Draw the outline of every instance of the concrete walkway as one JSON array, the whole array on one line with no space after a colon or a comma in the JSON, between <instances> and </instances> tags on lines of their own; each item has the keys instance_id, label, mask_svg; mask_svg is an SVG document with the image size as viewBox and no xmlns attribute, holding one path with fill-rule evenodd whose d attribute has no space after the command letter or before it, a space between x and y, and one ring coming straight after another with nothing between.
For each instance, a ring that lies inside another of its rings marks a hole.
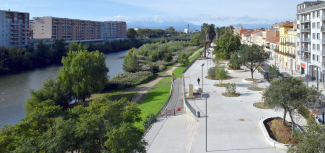
<instances>
[{"instance_id":1,"label":"concrete walkway","mask_svg":"<svg viewBox=\"0 0 325 153\"><path fill-rule=\"evenodd\" d=\"M260 109L253 106L253 103L261 100L261 91L251 91L246 88L253 85L249 82L243 80L250 77L250 71L241 72L237 71L228 71L233 78L225 81L224 82L236 83L237 90L241 95L238 97L225 97L220 94L225 91L225 87L216 87L212 85L219 82L215 80L204 79L207 73L207 64L208 60L197 60L185 74L185 91L188 91L188 86L191 82L194 86L197 85L196 79L199 77L202 78L202 69L203 69L203 89L204 95L207 95L208 123L207 129L208 133L208 152L245 152L249 153L254 152L272 153L277 152L285 152L285 151L277 149L271 146L266 142L258 123L263 118L270 117L283 116L282 111L275 111L271 109ZM187 100L200 111L202 115L199 120L190 152L197 153L206 152L206 139L205 134L206 128L205 123L206 119L205 114L205 99L201 100ZM305 119L300 116L295 117L295 122L301 125L305 125L306 123ZM264 80L263 82L258 84L259 87L266 87L270 84ZM254 78L263 79L262 75L256 71L254 74ZM201 66L202 62L206 64L203 68ZM209 63L209 67L214 66L215 65ZM286 120L290 121L288 114Z\"/></svg>"}]
</instances>

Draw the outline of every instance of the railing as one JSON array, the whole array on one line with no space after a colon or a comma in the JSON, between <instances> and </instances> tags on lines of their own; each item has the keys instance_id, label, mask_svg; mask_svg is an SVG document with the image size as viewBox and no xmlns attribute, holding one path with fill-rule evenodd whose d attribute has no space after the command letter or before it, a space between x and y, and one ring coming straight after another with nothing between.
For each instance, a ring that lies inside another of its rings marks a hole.
<instances>
[{"instance_id":1,"label":"railing","mask_svg":"<svg viewBox=\"0 0 325 153\"><path fill-rule=\"evenodd\" d=\"M295 46L296 44L293 42L286 42L287 45Z\"/></svg>"},{"instance_id":2,"label":"railing","mask_svg":"<svg viewBox=\"0 0 325 153\"><path fill-rule=\"evenodd\" d=\"M295 58L295 55L294 54L286 53L286 56L293 58Z\"/></svg>"},{"instance_id":3,"label":"railing","mask_svg":"<svg viewBox=\"0 0 325 153\"><path fill-rule=\"evenodd\" d=\"M310 32L312 30L309 28L305 28L300 31L302 32Z\"/></svg>"},{"instance_id":4,"label":"railing","mask_svg":"<svg viewBox=\"0 0 325 153\"><path fill-rule=\"evenodd\" d=\"M183 82L182 80L183 88L183 99L185 103L186 108L189 109L189 110L192 114L193 116L197 116L196 111L190 104L187 100L185 94L185 85L184 74L191 66L197 59L196 57L188 66L183 72L182 75Z\"/></svg>"},{"instance_id":5,"label":"railing","mask_svg":"<svg viewBox=\"0 0 325 153\"><path fill-rule=\"evenodd\" d=\"M309 48L301 48L301 51L306 51L310 52L312 50Z\"/></svg>"}]
</instances>

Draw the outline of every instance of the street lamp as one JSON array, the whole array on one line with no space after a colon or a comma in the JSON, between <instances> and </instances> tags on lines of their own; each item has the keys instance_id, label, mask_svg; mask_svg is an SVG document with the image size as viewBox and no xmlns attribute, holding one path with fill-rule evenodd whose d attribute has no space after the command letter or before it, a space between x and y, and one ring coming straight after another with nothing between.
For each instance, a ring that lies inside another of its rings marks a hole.
<instances>
[{"instance_id":1,"label":"street lamp","mask_svg":"<svg viewBox=\"0 0 325 153\"><path fill-rule=\"evenodd\" d=\"M201 64L202 70L202 89L201 98L202 100L203 88L203 69L204 63Z\"/></svg>"}]
</instances>

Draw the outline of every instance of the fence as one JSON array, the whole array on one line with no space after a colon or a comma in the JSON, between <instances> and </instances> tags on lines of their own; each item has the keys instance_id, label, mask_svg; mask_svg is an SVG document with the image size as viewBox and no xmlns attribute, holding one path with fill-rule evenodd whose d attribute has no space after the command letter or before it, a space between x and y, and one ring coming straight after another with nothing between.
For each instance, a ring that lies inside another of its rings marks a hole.
<instances>
[{"instance_id":1,"label":"fence","mask_svg":"<svg viewBox=\"0 0 325 153\"><path fill-rule=\"evenodd\" d=\"M182 74L182 78L183 90L182 88L183 96L183 100L185 104L186 108L186 109L190 110L190 111L194 117L197 117L196 112L196 111L189 103L186 98L185 91L185 85L184 74L191 66L197 59L196 57L183 72Z\"/></svg>"},{"instance_id":2,"label":"fence","mask_svg":"<svg viewBox=\"0 0 325 153\"><path fill-rule=\"evenodd\" d=\"M165 109L169 103L172 96L173 86L174 80L174 78L172 83L170 92L169 97L164 106L160 109L158 113L151 117L150 116L151 120L147 123L149 124L145 124L144 127L146 131L145 134L148 132L154 122L156 122L157 118L160 118L161 117L161 113L164 109L165 111Z\"/></svg>"}]
</instances>

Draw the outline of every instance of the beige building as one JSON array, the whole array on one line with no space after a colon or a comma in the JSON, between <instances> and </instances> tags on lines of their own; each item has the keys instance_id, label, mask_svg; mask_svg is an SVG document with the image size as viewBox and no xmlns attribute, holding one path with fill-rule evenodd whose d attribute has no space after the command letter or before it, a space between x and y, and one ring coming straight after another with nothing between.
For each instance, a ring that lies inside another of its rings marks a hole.
<instances>
[{"instance_id":1,"label":"beige building","mask_svg":"<svg viewBox=\"0 0 325 153\"><path fill-rule=\"evenodd\" d=\"M101 32L100 25L101 22L95 21L84 20L74 19L63 18L51 17L34 17L33 20L33 38L36 39L44 39L48 38L57 39L64 39L65 41L78 40L85 40L100 39L101 37L100 30Z\"/></svg>"},{"instance_id":2,"label":"beige building","mask_svg":"<svg viewBox=\"0 0 325 153\"><path fill-rule=\"evenodd\" d=\"M6 10L0 10L0 46L17 47L19 47L28 46L30 41L29 28L29 13Z\"/></svg>"}]
</instances>

